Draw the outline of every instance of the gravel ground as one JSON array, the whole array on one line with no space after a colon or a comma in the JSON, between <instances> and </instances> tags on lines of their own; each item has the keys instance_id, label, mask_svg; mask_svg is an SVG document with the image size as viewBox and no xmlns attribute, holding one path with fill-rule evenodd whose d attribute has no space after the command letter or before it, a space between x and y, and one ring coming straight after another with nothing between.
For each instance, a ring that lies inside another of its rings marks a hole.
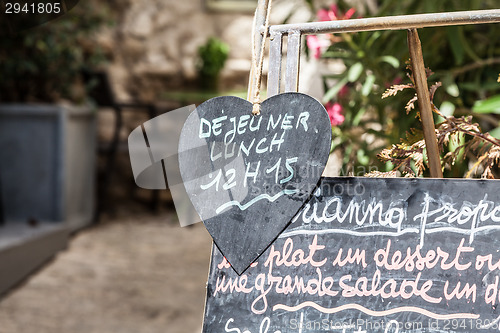
<instances>
[{"instance_id":1,"label":"gravel ground","mask_svg":"<svg viewBox=\"0 0 500 333\"><path fill-rule=\"evenodd\" d=\"M211 239L201 222L189 228L180 228L172 214L144 215L105 222L80 232L70 242L69 247L23 284L0 301L0 333L176 333L190 333L201 332L206 282L210 257Z\"/></svg>"}]
</instances>

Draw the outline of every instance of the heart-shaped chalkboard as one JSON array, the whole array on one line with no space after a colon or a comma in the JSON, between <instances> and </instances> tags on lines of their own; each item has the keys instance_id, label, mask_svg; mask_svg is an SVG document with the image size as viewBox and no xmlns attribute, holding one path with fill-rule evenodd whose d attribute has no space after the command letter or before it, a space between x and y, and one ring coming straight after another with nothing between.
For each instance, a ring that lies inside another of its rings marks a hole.
<instances>
[{"instance_id":1,"label":"heart-shaped chalkboard","mask_svg":"<svg viewBox=\"0 0 500 333\"><path fill-rule=\"evenodd\" d=\"M329 118L322 104L310 96L299 93L284 93L270 98L261 103L261 115L252 116L252 103L240 98L229 96L213 98L198 106L187 119L183 127L179 143L179 164L186 191L215 243L237 273L241 274L267 247L282 231L308 198L317 185L328 158L331 142L331 130Z\"/></svg>"}]
</instances>

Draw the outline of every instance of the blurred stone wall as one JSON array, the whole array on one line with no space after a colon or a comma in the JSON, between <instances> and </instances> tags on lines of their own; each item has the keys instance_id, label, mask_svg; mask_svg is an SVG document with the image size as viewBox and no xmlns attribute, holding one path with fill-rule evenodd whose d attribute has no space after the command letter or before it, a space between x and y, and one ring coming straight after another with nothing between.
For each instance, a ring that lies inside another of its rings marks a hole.
<instances>
[{"instance_id":1,"label":"blurred stone wall","mask_svg":"<svg viewBox=\"0 0 500 333\"><path fill-rule=\"evenodd\" d=\"M198 48L213 36L225 41L230 47L229 58L221 74L219 90L223 93L229 91L246 91L251 60L253 12L237 12L211 11L207 9L203 0L107 0L115 24L105 28L96 36L97 42L106 51L111 61L106 65L116 97L120 101L134 100L152 102L159 106L160 113L200 101L173 101L165 98L165 92L182 91L193 91L197 89L196 63ZM150 201L151 191L139 189L134 183L130 165L127 146L127 138L131 131L149 119L147 113L139 110L126 110L120 134L120 146L107 193L108 201L118 205L124 202L129 202L130 197L141 198L146 202ZM304 0L273 0L271 16L271 24L280 24L286 20L290 23L306 22L314 18ZM323 85L320 77L321 67L317 60L307 61L306 57L301 57L300 91L321 99ZM98 142L103 151L114 135L115 116L111 109L98 111ZM99 154L99 169L104 170L108 161L104 154ZM334 0L317 0L314 6L330 5ZM263 75L267 73L267 58L265 58ZM162 190L162 197L167 192Z\"/></svg>"},{"instance_id":2,"label":"blurred stone wall","mask_svg":"<svg viewBox=\"0 0 500 333\"><path fill-rule=\"evenodd\" d=\"M165 92L182 91L194 91L198 88L196 66L198 48L213 36L225 41L230 47L229 58L221 74L219 91L246 91L251 60L253 12L237 12L211 11L207 9L203 0L107 0L115 24L105 28L96 36L98 44L103 48L110 58L109 63L105 66L110 75L113 90L119 102L134 100L152 102L159 107L160 113L199 101L172 101L165 97ZM139 189L133 181L127 147L127 137L132 130L149 119L147 112L127 109L123 114L123 124L120 134L120 144L107 190L104 195L109 199L104 211L110 211L133 198L140 198L146 203L150 201L153 192ZM291 20L296 22L309 20L311 16L303 0L273 0L271 23L275 24L283 22L293 8L297 9ZM111 109L101 109L98 113L98 140L101 151L105 151L113 136L115 125L115 115ZM108 160L102 152L99 156L99 170L105 170ZM264 61L264 75L267 70L267 61ZM166 191L161 191L162 196L166 196Z\"/></svg>"},{"instance_id":3,"label":"blurred stone wall","mask_svg":"<svg viewBox=\"0 0 500 333\"><path fill-rule=\"evenodd\" d=\"M216 36L230 45L230 56L223 74L224 78L223 82L232 81L240 85L245 84L250 66L251 45L250 41L253 13L222 13L207 10L201 0L136 0L127 2L120 1L121 10L116 16L114 26L104 30L98 38L99 44L103 46L112 59L108 67L116 94L119 99L157 100L163 91L193 89L196 83L196 62L198 48L212 36Z\"/></svg>"},{"instance_id":4,"label":"blurred stone wall","mask_svg":"<svg viewBox=\"0 0 500 333\"><path fill-rule=\"evenodd\" d=\"M98 43L105 49L112 59L108 67L117 97L122 100L134 99L149 100L159 100L163 91L180 90L196 90L196 64L198 48L212 36L217 37L230 45L230 56L222 73L220 90L246 90L251 60L251 41L253 12L228 12L208 10L203 0L113 0L109 3L113 10L115 25L105 29L98 36ZM272 23L281 23L288 15L292 9L298 7L294 21L306 21L311 17L302 0L274 0L272 12Z\"/></svg>"}]
</instances>

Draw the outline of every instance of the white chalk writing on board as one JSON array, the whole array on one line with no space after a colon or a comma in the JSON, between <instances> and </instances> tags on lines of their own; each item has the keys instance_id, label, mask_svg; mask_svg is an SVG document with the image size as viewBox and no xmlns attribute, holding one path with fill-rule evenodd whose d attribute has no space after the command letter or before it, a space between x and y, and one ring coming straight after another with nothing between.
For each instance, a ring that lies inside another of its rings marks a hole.
<instances>
[{"instance_id":1,"label":"white chalk writing on board","mask_svg":"<svg viewBox=\"0 0 500 333\"><path fill-rule=\"evenodd\" d=\"M220 254L214 253L207 292L207 302L212 320L205 319L204 331L219 327L214 321L221 320L229 328L259 332L262 326L268 332L328 331L335 332L403 332L429 332L438 331L483 332L498 331L500 314L497 308L500 302L500 194L497 190L500 182L422 179L418 180L391 179L377 180L369 179L337 178L324 179L318 190L279 237L247 271L239 276L232 274L229 263ZM344 192L333 189L338 183L343 187ZM224 313L224 307L241 310Z\"/></svg>"},{"instance_id":2,"label":"white chalk writing on board","mask_svg":"<svg viewBox=\"0 0 500 333\"><path fill-rule=\"evenodd\" d=\"M278 235L294 216L315 189L327 161L331 144L331 127L324 106L312 97L299 93L286 93L274 96L262 102L260 115L252 115L252 103L240 98L228 96L216 97L201 104L188 118L184 124L179 142L179 165L186 190L197 211L218 247L228 258L235 270L240 273L250 265ZM262 235L254 233L258 228Z\"/></svg>"}]
</instances>

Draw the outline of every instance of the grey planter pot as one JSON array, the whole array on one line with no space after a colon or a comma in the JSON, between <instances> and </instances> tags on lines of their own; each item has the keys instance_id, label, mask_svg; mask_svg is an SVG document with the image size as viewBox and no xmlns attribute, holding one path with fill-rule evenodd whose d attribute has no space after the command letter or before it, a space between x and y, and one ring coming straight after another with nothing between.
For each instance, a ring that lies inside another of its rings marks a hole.
<instances>
[{"instance_id":1,"label":"grey planter pot","mask_svg":"<svg viewBox=\"0 0 500 333\"><path fill-rule=\"evenodd\" d=\"M0 294L66 245L68 234L91 223L94 215L96 131L96 116L90 108L55 105L28 105L0 104L0 206L4 223L0 228Z\"/></svg>"}]
</instances>

